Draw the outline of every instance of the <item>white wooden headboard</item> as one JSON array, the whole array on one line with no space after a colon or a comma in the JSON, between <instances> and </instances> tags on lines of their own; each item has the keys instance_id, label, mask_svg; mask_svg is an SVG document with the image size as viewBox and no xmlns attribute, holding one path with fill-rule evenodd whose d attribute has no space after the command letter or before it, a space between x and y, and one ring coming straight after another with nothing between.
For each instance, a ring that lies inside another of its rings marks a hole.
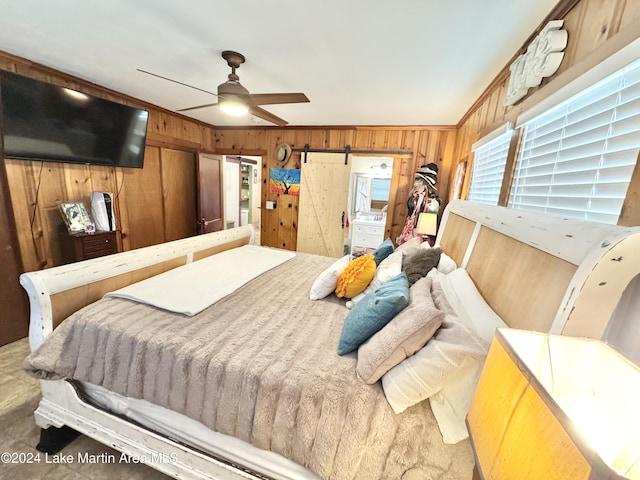
<instances>
[{"instance_id":1,"label":"white wooden headboard","mask_svg":"<svg viewBox=\"0 0 640 480\"><path fill-rule=\"evenodd\" d=\"M444 211L437 240L459 265L466 269L484 298L510 326L575 336L604 339L622 351L621 340L634 344L629 334L636 330L635 339L640 339L640 315L631 299L639 289L636 279L640 271L640 227L625 227L589 222L534 212L478 204L457 200L450 203Z\"/></svg>"}]
</instances>

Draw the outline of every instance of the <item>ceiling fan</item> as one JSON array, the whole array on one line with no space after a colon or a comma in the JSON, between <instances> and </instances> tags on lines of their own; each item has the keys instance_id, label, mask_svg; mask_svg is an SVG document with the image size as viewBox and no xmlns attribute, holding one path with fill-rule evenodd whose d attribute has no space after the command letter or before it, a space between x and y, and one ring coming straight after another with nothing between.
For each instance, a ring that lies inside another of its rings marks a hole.
<instances>
[{"instance_id":1,"label":"ceiling fan","mask_svg":"<svg viewBox=\"0 0 640 480\"><path fill-rule=\"evenodd\" d=\"M210 92L187 84L140 69L138 71L207 93L218 96L218 102L181 109L176 111L183 112L208 107L217 106L226 113L238 115L248 113L280 126L287 125L287 121L263 109L259 105L265 105L310 102L304 93L278 93L252 94L240 84L236 70L246 60L242 54L232 51L223 51L222 56L231 68L231 72L228 76L228 80L217 87L217 93Z\"/></svg>"}]
</instances>

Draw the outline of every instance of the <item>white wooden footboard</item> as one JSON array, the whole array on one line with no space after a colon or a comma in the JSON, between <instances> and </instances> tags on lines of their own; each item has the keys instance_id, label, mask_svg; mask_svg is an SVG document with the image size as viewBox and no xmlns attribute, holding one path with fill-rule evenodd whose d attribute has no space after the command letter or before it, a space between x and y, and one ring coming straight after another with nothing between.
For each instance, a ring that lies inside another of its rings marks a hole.
<instances>
[{"instance_id":1,"label":"white wooden footboard","mask_svg":"<svg viewBox=\"0 0 640 480\"><path fill-rule=\"evenodd\" d=\"M225 250L247 244L253 244L255 235L254 228L250 225L233 229L220 231L79 262L34 272L23 273L20 277L20 283L29 295L30 311L29 344L32 350L38 347L60 322L70 314L100 298L106 293L185 264Z\"/></svg>"},{"instance_id":2,"label":"white wooden footboard","mask_svg":"<svg viewBox=\"0 0 640 480\"><path fill-rule=\"evenodd\" d=\"M30 302L29 344L32 350L36 349L62 320L78 309L100 298L107 292L219 252L254 242L254 231L251 225L171 242L21 275L20 282L28 294ZM151 467L176 478L199 480L256 480L260 478L238 468L97 408L82 400L71 383L64 380L53 381L41 380L42 398L34 415L36 424L42 428L67 426ZM120 458L116 454L115 463Z\"/></svg>"}]
</instances>

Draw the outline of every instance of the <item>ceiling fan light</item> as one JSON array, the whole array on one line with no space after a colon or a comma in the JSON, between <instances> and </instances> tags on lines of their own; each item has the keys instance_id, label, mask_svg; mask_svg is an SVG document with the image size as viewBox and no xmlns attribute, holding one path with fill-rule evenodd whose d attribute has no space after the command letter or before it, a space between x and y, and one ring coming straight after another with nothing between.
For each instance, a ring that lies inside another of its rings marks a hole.
<instances>
[{"instance_id":1,"label":"ceiling fan light","mask_svg":"<svg viewBox=\"0 0 640 480\"><path fill-rule=\"evenodd\" d=\"M235 116L242 116L248 114L248 106L241 99L234 97L229 96L224 98L220 98L218 105L220 110L230 115Z\"/></svg>"}]
</instances>

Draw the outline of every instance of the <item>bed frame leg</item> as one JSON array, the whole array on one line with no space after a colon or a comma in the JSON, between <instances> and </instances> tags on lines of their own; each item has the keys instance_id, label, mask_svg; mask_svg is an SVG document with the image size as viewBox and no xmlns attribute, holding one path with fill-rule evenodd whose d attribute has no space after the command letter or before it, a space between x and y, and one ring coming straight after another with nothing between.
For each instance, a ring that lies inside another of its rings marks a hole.
<instances>
[{"instance_id":1,"label":"bed frame leg","mask_svg":"<svg viewBox=\"0 0 640 480\"><path fill-rule=\"evenodd\" d=\"M65 447L81 434L65 425L59 428L51 427L45 429L41 429L40 440L36 447L38 451L52 455L57 453Z\"/></svg>"}]
</instances>

